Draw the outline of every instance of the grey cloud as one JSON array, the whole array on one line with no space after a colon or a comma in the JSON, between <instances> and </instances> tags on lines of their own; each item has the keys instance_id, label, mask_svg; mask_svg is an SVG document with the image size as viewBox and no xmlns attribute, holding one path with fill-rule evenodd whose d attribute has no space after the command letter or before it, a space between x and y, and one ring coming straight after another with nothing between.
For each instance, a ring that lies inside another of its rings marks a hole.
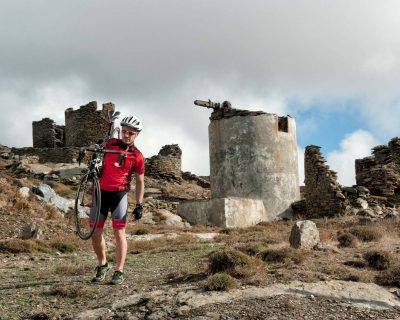
<instances>
[{"instance_id":1,"label":"grey cloud","mask_svg":"<svg viewBox=\"0 0 400 320\"><path fill-rule=\"evenodd\" d=\"M357 1L276 1L254 0L247 2L235 0L217 1L206 0L86 1L27 1L2 1L0 16L3 26L0 30L0 109L11 108L10 116L23 115L24 122L19 129L30 135L30 121L40 117L38 113L44 111L52 115L58 114L69 106L77 106L91 100L116 102L121 109L141 115L149 126L150 141L166 141L167 128L176 135L170 138L195 146L196 151L206 149L207 111L200 111L191 104L195 98L231 99L234 103L244 107L253 107L252 103L269 103L271 95L304 101L357 98L362 102L361 115L377 130L381 130L384 117L377 109L390 110L400 117L400 110L396 104L382 104L382 94L392 102L399 98L397 86L400 79L400 45L398 38L400 27L398 16L400 5L398 1L373 2ZM1 117L0 123L10 134L0 133L0 144L22 144L29 139L18 139L9 118ZM46 86L49 90L47 101L43 101L43 90ZM270 112L273 105L259 105ZM279 111L293 112L283 106Z\"/></svg>"}]
</instances>

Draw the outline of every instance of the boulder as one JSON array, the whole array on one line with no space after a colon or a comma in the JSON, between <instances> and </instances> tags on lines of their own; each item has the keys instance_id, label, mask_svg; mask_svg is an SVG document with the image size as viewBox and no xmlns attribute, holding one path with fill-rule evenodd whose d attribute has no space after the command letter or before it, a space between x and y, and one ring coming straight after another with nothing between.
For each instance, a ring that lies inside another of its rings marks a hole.
<instances>
[{"instance_id":1,"label":"boulder","mask_svg":"<svg viewBox=\"0 0 400 320\"><path fill-rule=\"evenodd\" d=\"M179 228L185 228L190 227L190 224L183 222L182 218L179 216L165 209L159 209L155 212L162 217L162 224Z\"/></svg>"},{"instance_id":2,"label":"boulder","mask_svg":"<svg viewBox=\"0 0 400 320\"><path fill-rule=\"evenodd\" d=\"M361 198L357 198L356 200L357 206L363 209L367 209L368 207L369 206L367 201Z\"/></svg>"},{"instance_id":3,"label":"boulder","mask_svg":"<svg viewBox=\"0 0 400 320\"><path fill-rule=\"evenodd\" d=\"M32 190L40 199L47 203L49 203L53 205L63 213L67 213L71 210L73 210L75 202L73 199L67 199L60 196L56 194L56 193L49 185L45 184L41 184L36 187L33 187Z\"/></svg>"},{"instance_id":4,"label":"boulder","mask_svg":"<svg viewBox=\"0 0 400 320\"><path fill-rule=\"evenodd\" d=\"M37 226L36 223L32 223L27 225L26 225L22 228L21 233L21 238L25 240L30 239L40 239L40 238L42 234L42 229Z\"/></svg>"},{"instance_id":5,"label":"boulder","mask_svg":"<svg viewBox=\"0 0 400 320\"><path fill-rule=\"evenodd\" d=\"M309 249L312 248L319 243L320 239L319 236L319 232L314 222L309 220L300 221L296 222L292 228L289 240L291 246L295 248L305 248Z\"/></svg>"}]
</instances>

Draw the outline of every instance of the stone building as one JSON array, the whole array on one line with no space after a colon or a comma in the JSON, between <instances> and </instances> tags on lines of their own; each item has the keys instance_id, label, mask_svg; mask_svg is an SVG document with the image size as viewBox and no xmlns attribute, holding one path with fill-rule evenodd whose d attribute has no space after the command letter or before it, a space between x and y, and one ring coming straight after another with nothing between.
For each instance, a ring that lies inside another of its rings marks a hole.
<instances>
[{"instance_id":1,"label":"stone building","mask_svg":"<svg viewBox=\"0 0 400 320\"><path fill-rule=\"evenodd\" d=\"M33 137L33 148L52 148L61 147L65 145L65 136L64 134L65 130L65 126L56 125L52 119L48 118L44 118L39 121L32 121Z\"/></svg>"},{"instance_id":2,"label":"stone building","mask_svg":"<svg viewBox=\"0 0 400 320\"><path fill-rule=\"evenodd\" d=\"M393 138L388 144L375 147L372 150L372 156L361 159L357 159L355 164L356 170L356 181L358 185L366 187L370 192L373 195L385 197L389 200L396 203L400 203L400 138Z\"/></svg>"},{"instance_id":3,"label":"stone building","mask_svg":"<svg viewBox=\"0 0 400 320\"><path fill-rule=\"evenodd\" d=\"M146 159L146 175L151 176L158 179L175 180L181 180L182 178L181 163L182 151L176 143L171 145L166 145L162 147L158 154L150 158Z\"/></svg>"},{"instance_id":4,"label":"stone building","mask_svg":"<svg viewBox=\"0 0 400 320\"><path fill-rule=\"evenodd\" d=\"M321 154L319 146L310 145L306 147L305 152L305 195L306 213L309 218L328 217L332 217L345 212L348 202L346 198L343 194L341 185L337 182L337 173L331 170L327 164L325 159Z\"/></svg>"},{"instance_id":5,"label":"stone building","mask_svg":"<svg viewBox=\"0 0 400 320\"><path fill-rule=\"evenodd\" d=\"M65 147L77 146L76 147L86 146L97 142L107 134L108 130L108 123L107 116L109 110L115 111L115 105L112 103L104 103L101 110L97 110L97 101L92 101L76 110L69 108L65 111Z\"/></svg>"},{"instance_id":6,"label":"stone building","mask_svg":"<svg viewBox=\"0 0 400 320\"><path fill-rule=\"evenodd\" d=\"M233 109L228 102L216 106L212 102L201 102L199 105L214 109L210 118L209 131L210 177L212 197L211 201L192 202L182 203L177 212L192 223L214 225L225 227L244 227L264 221L287 217L291 215L291 203L300 198L297 146L296 139L296 127L294 119L290 117L280 117L275 114L270 114L260 111L253 111Z\"/></svg>"},{"instance_id":7,"label":"stone building","mask_svg":"<svg viewBox=\"0 0 400 320\"><path fill-rule=\"evenodd\" d=\"M32 121L33 148L14 148L14 153L20 155L37 155L40 162L72 162L77 153L76 147L86 146L95 143L104 138L108 131L108 112L115 109L115 105L110 102L103 104L101 110L97 110L97 101L92 101L85 105L81 106L76 110L69 108L65 111L65 125L57 125L51 118L44 118L39 121Z\"/></svg>"}]
</instances>

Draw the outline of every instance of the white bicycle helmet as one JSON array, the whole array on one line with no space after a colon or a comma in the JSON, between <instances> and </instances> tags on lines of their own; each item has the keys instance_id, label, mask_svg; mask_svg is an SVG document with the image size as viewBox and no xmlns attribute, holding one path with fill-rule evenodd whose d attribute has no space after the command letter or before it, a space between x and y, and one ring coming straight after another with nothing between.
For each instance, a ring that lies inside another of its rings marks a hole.
<instances>
[{"instance_id":1,"label":"white bicycle helmet","mask_svg":"<svg viewBox=\"0 0 400 320\"><path fill-rule=\"evenodd\" d=\"M143 127L142 123L137 117L133 116L130 116L123 118L120 124L122 126L126 126L134 129L139 132L143 129Z\"/></svg>"}]
</instances>

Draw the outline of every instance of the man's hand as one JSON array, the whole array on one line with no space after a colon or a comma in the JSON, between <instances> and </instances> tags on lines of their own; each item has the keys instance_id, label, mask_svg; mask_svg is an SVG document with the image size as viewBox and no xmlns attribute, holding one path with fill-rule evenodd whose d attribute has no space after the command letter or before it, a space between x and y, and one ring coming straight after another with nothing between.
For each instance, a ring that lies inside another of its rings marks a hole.
<instances>
[{"instance_id":1,"label":"man's hand","mask_svg":"<svg viewBox=\"0 0 400 320\"><path fill-rule=\"evenodd\" d=\"M142 217L143 205L141 203L137 203L135 208L133 212L136 220L140 220Z\"/></svg>"}]
</instances>

